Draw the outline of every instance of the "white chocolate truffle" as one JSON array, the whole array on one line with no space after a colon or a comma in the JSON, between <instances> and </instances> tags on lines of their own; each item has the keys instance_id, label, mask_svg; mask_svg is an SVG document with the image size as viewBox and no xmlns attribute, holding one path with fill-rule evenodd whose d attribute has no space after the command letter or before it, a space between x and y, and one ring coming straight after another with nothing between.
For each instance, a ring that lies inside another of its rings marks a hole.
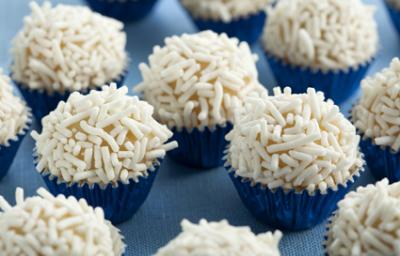
<instances>
[{"instance_id":1,"label":"white chocolate truffle","mask_svg":"<svg viewBox=\"0 0 400 256\"><path fill-rule=\"evenodd\" d=\"M361 0L279 0L275 7L268 9L268 17L263 36L263 46L268 54L288 64L324 71L339 70L347 70L351 68L355 68L370 61L375 56L378 46L378 38L377 25L374 19L374 10L372 6L363 4Z\"/></svg>"},{"instance_id":2,"label":"white chocolate truffle","mask_svg":"<svg viewBox=\"0 0 400 256\"><path fill-rule=\"evenodd\" d=\"M217 21L222 21L227 23L239 18L248 16L256 13L265 10L272 0L200 0L181 0L182 5L191 13L194 17L204 19L209 19Z\"/></svg>"},{"instance_id":3,"label":"white chocolate truffle","mask_svg":"<svg viewBox=\"0 0 400 256\"><path fill-rule=\"evenodd\" d=\"M360 138L356 133L356 129L340 112L339 108L330 100L326 101L322 92L317 92L312 88L308 88L307 93L301 94L292 94L290 88L286 87L283 93L277 86L274 90L275 95L262 98L251 97L247 99L244 114L236 121L233 129L226 137L229 143L226 158L226 165L230 165L238 176L266 186L270 189L281 187L288 190L304 191L306 189L311 193L318 190L325 194L328 188L336 190L339 184L345 185L354 175L358 175L363 163L358 147Z\"/></svg>"},{"instance_id":4,"label":"white chocolate truffle","mask_svg":"<svg viewBox=\"0 0 400 256\"><path fill-rule=\"evenodd\" d=\"M30 5L32 11L31 15L25 18L23 27L13 40L12 49L13 62L12 67L12 78L31 89L45 90L50 93L54 91L60 92L93 89L120 78L126 68L128 56L125 51L126 35L123 31L123 24L118 21L93 12L85 7L63 5L51 6L50 2L45 2L41 7L33 1Z\"/></svg>"},{"instance_id":5,"label":"white chocolate truffle","mask_svg":"<svg viewBox=\"0 0 400 256\"><path fill-rule=\"evenodd\" d=\"M155 256L239 256L247 255L258 256L280 256L278 245L283 234L278 230L274 233L268 232L262 234L256 235L252 233L249 227L236 227L232 226L225 220L218 222L208 222L202 218L199 224L195 224L191 223L187 220L183 220L181 224L183 231L175 239L171 241L157 252Z\"/></svg>"},{"instance_id":6,"label":"white chocolate truffle","mask_svg":"<svg viewBox=\"0 0 400 256\"><path fill-rule=\"evenodd\" d=\"M0 231L0 250L2 255L12 256L45 255L64 255L89 256L94 255L115 256L119 256L123 254L125 250L125 245L122 240L124 238L119 234L119 230L108 221L104 219L104 214L101 208L91 208L84 199L77 200L73 197L65 198L64 194L55 197L42 187L36 191L38 195L24 199L24 193L21 188L17 188L16 193L16 206L9 205L5 199L0 196Z\"/></svg>"},{"instance_id":7,"label":"white chocolate truffle","mask_svg":"<svg viewBox=\"0 0 400 256\"><path fill-rule=\"evenodd\" d=\"M66 102L60 102L56 109L42 119L43 129L40 135L36 131L32 132L32 137L36 140L37 170L42 173L58 177L62 181L69 183L83 182L91 184L96 183L103 185L120 181L127 184L131 178L137 183L139 177L148 176L148 170L153 171L155 166L159 164L159 159L164 157L167 151L178 146L175 141L165 144L172 135L166 126L160 124L152 118L153 107L135 97L127 95L128 88L124 86L119 89L113 83L110 87L105 85L101 91L92 90L87 96L74 91Z\"/></svg>"},{"instance_id":8,"label":"white chocolate truffle","mask_svg":"<svg viewBox=\"0 0 400 256\"><path fill-rule=\"evenodd\" d=\"M400 224L400 183L388 184L388 180L384 179L375 185L369 185L365 187L359 187L356 192L351 192L347 194L343 200L338 203L338 209L331 221L329 228L326 245L326 251L330 256L365 255L400 255L400 234L399 230Z\"/></svg>"},{"instance_id":9,"label":"white chocolate truffle","mask_svg":"<svg viewBox=\"0 0 400 256\"><path fill-rule=\"evenodd\" d=\"M13 94L10 78L4 75L0 68L0 145L9 145L10 140L16 140L19 134L23 134L28 127L31 121L31 115L30 110L22 100Z\"/></svg>"},{"instance_id":10,"label":"white chocolate truffle","mask_svg":"<svg viewBox=\"0 0 400 256\"><path fill-rule=\"evenodd\" d=\"M365 78L361 84L362 94L358 104L353 107L352 114L353 121L357 129L367 138L371 138L376 145L387 146L396 152L400 150L400 61L398 58L394 58L389 66L373 76Z\"/></svg>"},{"instance_id":11,"label":"white chocolate truffle","mask_svg":"<svg viewBox=\"0 0 400 256\"><path fill-rule=\"evenodd\" d=\"M266 93L262 86L258 83L255 62L257 57L252 54L247 43L243 42L239 43L237 39L228 38L226 34L219 35L211 31L207 31L191 35L185 34L166 38L164 47L156 46L149 58L149 65L141 63L139 67L144 81L136 86L135 90L144 94L144 99L154 106L156 118L170 127L179 129L184 128L188 129L197 128L202 129L206 127L212 128L218 125L224 125L228 122L233 122L235 109L240 108L246 95L257 92Z\"/></svg>"}]
</instances>

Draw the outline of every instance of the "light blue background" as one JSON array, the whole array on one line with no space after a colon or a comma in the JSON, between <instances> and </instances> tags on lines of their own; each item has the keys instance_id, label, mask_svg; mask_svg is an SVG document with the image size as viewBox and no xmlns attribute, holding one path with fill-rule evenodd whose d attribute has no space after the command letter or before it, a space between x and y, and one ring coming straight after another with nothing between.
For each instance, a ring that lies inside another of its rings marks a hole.
<instances>
[{"instance_id":1,"label":"light blue background","mask_svg":"<svg viewBox=\"0 0 400 256\"><path fill-rule=\"evenodd\" d=\"M179 222L185 217L192 221L197 221L201 218L212 220L228 219L232 225L249 225L255 233L263 232L270 229L254 219L242 204L232 184L223 168L204 171L187 168L179 165L167 158L164 162L151 192L147 200L138 212L130 221L118 226L122 231L128 246L126 255L150 255L178 234L180 230ZM162 44L164 37L176 34L196 31L176 0L160 0L159 4L151 15L141 22L127 26L128 43L127 47L132 61L130 65L128 77L126 83L130 88L141 80L137 67L138 63L146 61L154 45ZM0 183L0 194L14 203L14 191L17 186L23 187L28 195L32 195L37 188L44 185L39 175L35 171L32 159L33 140L27 135L20 149L15 161L8 174ZM8 65L10 61L9 48L13 37L22 25L23 17L29 13L28 0L0 0L0 65L8 74ZM371 74L388 65L391 59L399 54L399 39L389 20L381 0L371 0L366 2L374 4L377 9L376 17L378 22L381 42L380 50L376 60L370 71ZM280 246L283 255L322 255L322 247L325 224L321 224L313 229L302 232L286 232ZM269 88L273 87L274 83L260 48L256 46L255 51L261 56L258 65L261 82ZM72 4L83 4L78 0L51 1ZM366 171L360 182L365 183L372 180ZM343 108L346 112L353 101L348 101Z\"/></svg>"}]
</instances>

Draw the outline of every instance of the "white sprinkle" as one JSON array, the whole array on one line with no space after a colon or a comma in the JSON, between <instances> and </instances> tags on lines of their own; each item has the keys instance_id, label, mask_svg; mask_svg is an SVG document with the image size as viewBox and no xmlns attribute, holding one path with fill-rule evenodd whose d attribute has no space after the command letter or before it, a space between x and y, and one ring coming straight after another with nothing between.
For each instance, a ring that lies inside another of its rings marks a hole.
<instances>
[{"instance_id":1,"label":"white sprinkle","mask_svg":"<svg viewBox=\"0 0 400 256\"><path fill-rule=\"evenodd\" d=\"M328 188L336 189L339 184L343 184L362 169L363 161L358 148L359 138L356 134L355 127L345 118L331 101L325 101L322 94L312 89L302 94L291 94L291 90L285 88L283 92L279 89L274 89L275 95L261 97L254 99L248 99L245 105L246 111L239 115L232 131L226 135L226 140L230 143L227 152L226 161L238 175L266 186L270 189L274 189L278 187L300 191L306 190L311 193L318 188L321 193L326 193ZM335 113L335 118L325 118L326 113ZM285 122L291 114L294 123ZM340 129L340 133L336 133L336 129Z\"/></svg>"},{"instance_id":2,"label":"white sprinkle","mask_svg":"<svg viewBox=\"0 0 400 256\"><path fill-rule=\"evenodd\" d=\"M114 184L120 180L122 168L125 169L122 182L128 182L126 178L136 180L140 177L148 175L148 170L159 164L156 158L163 158L166 152L177 147L176 141L167 142L173 134L166 127L160 124L152 117L153 109L148 103L141 101L136 97L127 96L128 91L126 87L117 89L115 83L109 86L104 86L101 91L92 91L86 96L76 93L72 94L66 102L62 102L49 116L43 119L43 130L41 134L34 133L38 158L37 170L40 172L49 173L68 183L74 182L105 185L110 183ZM64 128L71 136L67 138L55 128L61 126L65 124ZM91 106L82 113L76 106ZM59 116L60 118L52 119L51 116ZM140 134L140 139L134 136Z\"/></svg>"}]
</instances>

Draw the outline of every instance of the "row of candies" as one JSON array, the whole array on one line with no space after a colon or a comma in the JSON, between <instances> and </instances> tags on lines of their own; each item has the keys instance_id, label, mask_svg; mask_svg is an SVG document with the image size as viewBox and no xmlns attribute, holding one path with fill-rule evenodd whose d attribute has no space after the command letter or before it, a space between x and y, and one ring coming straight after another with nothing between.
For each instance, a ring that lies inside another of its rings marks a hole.
<instances>
[{"instance_id":1,"label":"row of candies","mask_svg":"<svg viewBox=\"0 0 400 256\"><path fill-rule=\"evenodd\" d=\"M363 28L357 21L373 12L359 1L335 1L338 7L334 8L323 1L297 1L296 8L290 8L287 1L282 0L269 12L265 35L267 57L271 54L280 72L274 72L277 77L295 77L294 85L309 85L311 76L318 76L318 85L326 78L331 89L317 90L310 88L275 88L272 96L258 83L254 56L246 43L208 31L192 35L173 36L165 39L165 47L155 47L148 64L139 65L144 81L135 88L148 103L127 95L128 89L119 81L126 69L125 37L121 23L103 17L84 8L59 5L53 8L47 2L42 6L32 3L32 13L13 43L12 77L22 92L37 119L42 117L42 132L34 132L37 168L52 193L84 197L90 205L102 206L106 218L116 224L129 219L145 200L161 162L167 152L176 160L188 165L207 168L225 163L233 182L245 204L256 217L271 225L293 230L310 228L327 218L363 170L363 158L359 145L371 170L380 178L384 176L396 182L397 165L399 110L397 76L399 61L395 59L388 69L363 81L363 97L353 109L353 122L359 131L343 116L332 100L325 100L324 93L338 102L333 93L339 91L348 98L349 93L342 90L358 83L364 75L359 72L366 62L371 62L376 52L377 37L373 19ZM359 255L366 251L388 254L398 252L396 206L398 185L382 181L376 186L370 186L351 193L342 201L329 229L326 248L330 255ZM12 122L3 137L4 144L11 144L2 152L10 152L3 162L11 164L13 156L11 149L16 150L21 139L12 140L18 133L23 134L30 122L29 109L20 101L20 107L10 108L17 101L14 97L12 104L4 104L4 112ZM27 225L37 231L37 237L46 236L43 232L43 222L50 228L58 220L63 228L73 228L89 218L57 219L51 210L48 219ZM24 229L24 220L4 227L5 249L21 240L6 233ZM32 240L25 228L25 244L9 251L43 250L37 245L41 240ZM17 206L11 207L2 199L2 210L15 214L26 205L20 190L17 194ZM280 235L278 231L275 235L267 234L269 248L277 245ZM193 243L175 242L173 252L193 247ZM311 23L301 14L304 9L319 17ZM215 225L219 231L227 223L209 224L203 221L198 225L204 228ZM58 201L41 189L41 198L54 202ZM358 38L351 37L356 27L363 37L363 45ZM111 80L118 82L100 89L92 84L105 84ZM79 239L68 240L63 249L80 248L68 243ZM298 29L298 33L287 33L289 24ZM104 221L102 210L94 210L97 218ZM349 28L335 30L334 21ZM56 24L51 28L46 27L46 17ZM35 210L26 220L40 218ZM184 230L192 230L195 226L184 222ZM268 44L268 31L277 36ZM114 252L123 252L122 243L116 243L118 248ZM65 22L70 17L76 17L77 23ZM283 11L292 14L285 18L298 20L284 20ZM80 206L87 209L86 201L79 201ZM53 247L47 246L45 252L55 252ZM3 77L5 88L10 79ZM111 230L110 241L116 240ZM88 250L103 250L88 246ZM72 196L69 201L77 203Z\"/></svg>"}]
</instances>

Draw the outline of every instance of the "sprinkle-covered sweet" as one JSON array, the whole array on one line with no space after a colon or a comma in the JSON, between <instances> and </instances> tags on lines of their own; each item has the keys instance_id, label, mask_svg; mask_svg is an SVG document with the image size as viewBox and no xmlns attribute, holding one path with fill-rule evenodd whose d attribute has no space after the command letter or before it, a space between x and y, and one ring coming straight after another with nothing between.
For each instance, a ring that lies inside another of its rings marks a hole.
<instances>
[{"instance_id":1,"label":"sprinkle-covered sweet","mask_svg":"<svg viewBox=\"0 0 400 256\"><path fill-rule=\"evenodd\" d=\"M400 218L399 214L400 210L400 183L388 184L388 180L384 179L375 185L369 185L365 187L360 187L354 192L350 192L338 205L338 209L331 221L327 235L326 248L327 255L334 256L361 255L400 255L400 235L399 231L400 223Z\"/></svg>"},{"instance_id":2,"label":"sprinkle-covered sweet","mask_svg":"<svg viewBox=\"0 0 400 256\"><path fill-rule=\"evenodd\" d=\"M204 0L200 1L196 0L181 0L183 6L188 9L193 16L197 18L216 20L217 21L221 20L225 22L230 22L241 17L245 17L249 15L254 14L265 9L272 0Z\"/></svg>"},{"instance_id":3,"label":"sprinkle-covered sweet","mask_svg":"<svg viewBox=\"0 0 400 256\"><path fill-rule=\"evenodd\" d=\"M203 219L197 224L190 223L188 220L183 220L181 224L183 231L173 240L155 254L155 256L174 256L178 255L193 256L210 256L219 255L240 256L247 255L260 256L264 255L273 256L280 256L278 244L282 236L282 232L276 231L274 233L268 232L257 235L251 232L250 227L236 227L232 226L225 220L218 222L208 222Z\"/></svg>"},{"instance_id":4,"label":"sprinkle-covered sweet","mask_svg":"<svg viewBox=\"0 0 400 256\"><path fill-rule=\"evenodd\" d=\"M264 48L268 54L288 64L324 71L331 70L346 70L350 68L355 68L371 60L378 50L378 37L377 26L373 16L375 9L371 6L363 4L361 0L279 0L275 7L269 8L267 21L263 37Z\"/></svg>"},{"instance_id":5,"label":"sprinkle-covered sweet","mask_svg":"<svg viewBox=\"0 0 400 256\"><path fill-rule=\"evenodd\" d=\"M363 162L358 147L360 138L356 133L355 127L341 114L339 108L330 100L325 101L323 93L317 92L311 87L303 94L292 94L290 88L286 87L283 92L277 87L274 91L274 96L259 98L251 97L247 99L244 114L235 123L234 129L225 137L230 144L227 150L226 164L232 167L236 174L241 177L266 186L271 190L280 187L290 190L302 191L306 189L310 192L318 190L324 193L330 188L336 190L339 184L343 185L361 170Z\"/></svg>"},{"instance_id":6,"label":"sprinkle-covered sweet","mask_svg":"<svg viewBox=\"0 0 400 256\"><path fill-rule=\"evenodd\" d=\"M0 70L0 145L8 145L10 140L15 140L19 134L24 133L24 131L28 126L30 122L30 110L23 101L14 95L11 86L11 82L9 78L3 74L2 70Z\"/></svg>"},{"instance_id":7,"label":"sprinkle-covered sweet","mask_svg":"<svg viewBox=\"0 0 400 256\"><path fill-rule=\"evenodd\" d=\"M84 199L77 200L73 197L65 198L62 194L55 197L43 188L37 190L38 195L24 199L24 193L21 188L17 188L16 193L16 206L10 206L4 198L0 196L0 236L0 248L1 254L10 256L41 255L94 255L119 256L123 254L125 250L125 245L122 240L124 238L119 234L119 230L113 226L110 222L105 220L103 211L100 207L94 209L86 203Z\"/></svg>"},{"instance_id":8,"label":"sprinkle-covered sweet","mask_svg":"<svg viewBox=\"0 0 400 256\"><path fill-rule=\"evenodd\" d=\"M235 109L240 108L243 104L245 96L252 93L260 92L265 93L262 87L258 82L255 62L257 57L252 54L247 43L239 43L237 39L228 38L226 34L219 35L211 31L207 31L196 34L184 34L180 37L176 36L166 38L164 47L156 46L149 58L149 65L143 63L139 66L144 81L134 89L143 93L145 99L154 106L156 117L171 128L195 128L213 127L233 121Z\"/></svg>"},{"instance_id":9,"label":"sprinkle-covered sweet","mask_svg":"<svg viewBox=\"0 0 400 256\"><path fill-rule=\"evenodd\" d=\"M83 95L77 92L73 93L66 102L61 102L56 109L43 119L43 131L39 134L33 131L32 136L36 140L37 170L42 173L49 173L65 182L106 184L119 182L128 183L130 179L137 181L139 177L145 176L159 163L158 159L164 157L166 152L176 147L178 143L174 142L166 143L172 134L167 127L160 124L152 118L153 107L137 98L127 95L128 89L124 87L117 89L114 83L109 86L104 86L101 91L92 90L89 95Z\"/></svg>"},{"instance_id":10,"label":"sprinkle-covered sweet","mask_svg":"<svg viewBox=\"0 0 400 256\"><path fill-rule=\"evenodd\" d=\"M371 138L376 145L392 147L391 148L394 152L398 152L400 148L400 80L399 76L400 72L400 61L398 58L394 58L389 67L374 75L363 80L361 85L362 89L362 94L358 104L354 106L352 113L352 117L355 125L366 138Z\"/></svg>"},{"instance_id":11,"label":"sprinkle-covered sweet","mask_svg":"<svg viewBox=\"0 0 400 256\"><path fill-rule=\"evenodd\" d=\"M24 19L24 25L22 29L13 40L12 49L13 60L12 65L12 79L32 89L44 90L50 93L54 91L60 92L92 89L119 78L123 73L126 66L128 57L125 51L126 35L122 30L124 25L120 22L93 12L85 7L63 5L51 6L50 2L45 2L41 7L34 1L30 5L32 14Z\"/></svg>"}]
</instances>

